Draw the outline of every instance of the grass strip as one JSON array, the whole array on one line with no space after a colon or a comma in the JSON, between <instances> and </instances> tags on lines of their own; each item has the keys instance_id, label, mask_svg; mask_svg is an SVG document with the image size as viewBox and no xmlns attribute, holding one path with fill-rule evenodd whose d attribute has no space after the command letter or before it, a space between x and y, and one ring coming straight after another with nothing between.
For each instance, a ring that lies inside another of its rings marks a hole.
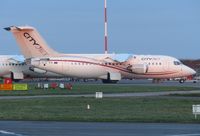
<instances>
[{"instance_id":1,"label":"grass strip","mask_svg":"<svg viewBox=\"0 0 200 136\"><path fill-rule=\"evenodd\" d=\"M0 100L0 120L29 120L52 121L84 121L107 122L166 122L189 123L200 123L200 117L196 120L194 119L194 115L192 115L192 104L200 104L200 99L175 99L160 97L149 97L147 98L105 98L101 99L89 98L49 98L27 99L5 100ZM89 103L91 108L90 111L86 108Z\"/></svg>"},{"instance_id":2,"label":"grass strip","mask_svg":"<svg viewBox=\"0 0 200 136\"><path fill-rule=\"evenodd\" d=\"M174 91L197 90L200 88L194 87L184 87L166 86L149 86L131 85L101 85L103 84L97 85L90 85L76 84L74 85L72 90L62 89L57 88L55 89L36 89L36 85L31 85L33 84L29 85L29 90L27 91L0 91L0 96L24 96L43 95L59 95L78 94L92 94L99 91L105 93L123 93L146 92L155 92L170 91Z\"/></svg>"}]
</instances>

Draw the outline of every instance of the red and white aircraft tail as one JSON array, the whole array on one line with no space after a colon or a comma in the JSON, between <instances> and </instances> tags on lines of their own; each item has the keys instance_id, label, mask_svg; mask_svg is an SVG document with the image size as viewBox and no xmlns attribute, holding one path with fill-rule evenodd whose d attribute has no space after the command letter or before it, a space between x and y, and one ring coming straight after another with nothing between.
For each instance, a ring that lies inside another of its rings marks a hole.
<instances>
[{"instance_id":1,"label":"red and white aircraft tail","mask_svg":"<svg viewBox=\"0 0 200 136\"><path fill-rule=\"evenodd\" d=\"M58 56L59 53L58 53L49 47L45 41L35 28L29 26L25 26L21 27L12 26L10 27L4 28L5 30L10 31L12 32L16 40L19 45L23 55L25 56L25 58L39 57L50 56Z\"/></svg>"}]
</instances>

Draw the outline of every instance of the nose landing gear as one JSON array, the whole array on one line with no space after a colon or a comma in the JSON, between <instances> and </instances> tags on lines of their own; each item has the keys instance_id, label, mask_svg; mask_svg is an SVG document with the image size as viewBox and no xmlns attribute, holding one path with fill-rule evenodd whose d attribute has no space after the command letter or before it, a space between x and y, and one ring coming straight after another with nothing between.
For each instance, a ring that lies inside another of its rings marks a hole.
<instances>
[{"instance_id":1,"label":"nose landing gear","mask_svg":"<svg viewBox=\"0 0 200 136\"><path fill-rule=\"evenodd\" d=\"M181 84L185 82L185 79L181 79L180 78L179 83L181 83Z\"/></svg>"}]
</instances>

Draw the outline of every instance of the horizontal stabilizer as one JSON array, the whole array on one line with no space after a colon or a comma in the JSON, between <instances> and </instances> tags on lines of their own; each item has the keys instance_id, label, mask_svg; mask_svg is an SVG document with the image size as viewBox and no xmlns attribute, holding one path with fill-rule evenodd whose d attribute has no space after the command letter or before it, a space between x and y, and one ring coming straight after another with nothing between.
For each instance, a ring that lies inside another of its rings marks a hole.
<instances>
[{"instance_id":1,"label":"horizontal stabilizer","mask_svg":"<svg viewBox=\"0 0 200 136\"><path fill-rule=\"evenodd\" d=\"M11 26L9 27L3 28L8 31L14 31L12 32L16 31L14 32L25 30L25 31L29 31L34 30L34 28L29 26L18 26L20 27L15 26Z\"/></svg>"}]
</instances>

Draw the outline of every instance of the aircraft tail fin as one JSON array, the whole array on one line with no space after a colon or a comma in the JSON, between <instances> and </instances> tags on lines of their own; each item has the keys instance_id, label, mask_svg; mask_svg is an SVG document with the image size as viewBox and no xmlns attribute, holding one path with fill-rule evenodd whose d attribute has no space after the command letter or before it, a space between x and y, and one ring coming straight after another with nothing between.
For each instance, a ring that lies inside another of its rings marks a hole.
<instances>
[{"instance_id":1,"label":"aircraft tail fin","mask_svg":"<svg viewBox=\"0 0 200 136\"><path fill-rule=\"evenodd\" d=\"M42 57L52 56L56 56L60 53L58 53L49 47L42 37L40 35L37 30L33 27L27 26L21 26L19 27L13 26L5 28L4 28L5 30L10 31L12 32L17 42L20 47L20 49L25 58Z\"/></svg>"}]
</instances>

